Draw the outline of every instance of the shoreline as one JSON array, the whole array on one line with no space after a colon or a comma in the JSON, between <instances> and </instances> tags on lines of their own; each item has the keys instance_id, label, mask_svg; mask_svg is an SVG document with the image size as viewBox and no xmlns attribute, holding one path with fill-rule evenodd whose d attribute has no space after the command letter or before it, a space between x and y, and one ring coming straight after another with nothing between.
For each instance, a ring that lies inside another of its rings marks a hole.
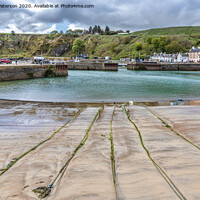
<instances>
[{"instance_id":1,"label":"shoreline","mask_svg":"<svg viewBox=\"0 0 200 200\"><path fill-rule=\"evenodd\" d=\"M79 101L69 102L60 102L56 101L54 102L42 101L24 100L20 100L4 99L0 99L0 104L4 102L12 104L13 103L32 103L51 104L57 104L58 106L62 104L70 107L82 106L95 106L102 105L111 106L119 104L124 104L128 105L129 103L129 101L86 101L88 102L83 101L77 102ZM137 105L156 106L169 106L171 102L179 102L179 104L175 106L182 105L200 105L200 100L181 100L183 101L174 100L168 101L170 100L164 100L162 101L145 101L147 102L139 101L133 102L133 105Z\"/></svg>"}]
</instances>

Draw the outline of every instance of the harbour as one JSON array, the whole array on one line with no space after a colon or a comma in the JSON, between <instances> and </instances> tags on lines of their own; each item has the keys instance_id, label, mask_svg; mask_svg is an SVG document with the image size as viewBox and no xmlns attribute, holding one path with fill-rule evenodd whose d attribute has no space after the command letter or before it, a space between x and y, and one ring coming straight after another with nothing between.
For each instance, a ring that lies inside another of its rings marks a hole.
<instances>
[{"instance_id":1,"label":"harbour","mask_svg":"<svg viewBox=\"0 0 200 200\"><path fill-rule=\"evenodd\" d=\"M181 98L184 100L199 100L200 96L199 92L200 88L200 72L166 71L143 71L127 70L120 67L118 71L104 71L82 70L68 70L68 76L64 77L43 78L9 81L0 82L0 87L1 99L23 100L36 101L59 102L126 102L130 101L139 102L148 102L171 101Z\"/></svg>"}]
</instances>

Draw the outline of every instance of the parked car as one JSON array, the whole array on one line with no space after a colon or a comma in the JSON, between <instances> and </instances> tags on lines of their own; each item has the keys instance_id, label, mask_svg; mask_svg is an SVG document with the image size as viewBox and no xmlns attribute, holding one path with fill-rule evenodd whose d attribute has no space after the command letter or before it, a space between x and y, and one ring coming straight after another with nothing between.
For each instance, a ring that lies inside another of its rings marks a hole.
<instances>
[{"instance_id":1,"label":"parked car","mask_svg":"<svg viewBox=\"0 0 200 200\"><path fill-rule=\"evenodd\" d=\"M8 59L0 59L0 64L4 64L2 63L8 64L12 64L12 61Z\"/></svg>"}]
</instances>

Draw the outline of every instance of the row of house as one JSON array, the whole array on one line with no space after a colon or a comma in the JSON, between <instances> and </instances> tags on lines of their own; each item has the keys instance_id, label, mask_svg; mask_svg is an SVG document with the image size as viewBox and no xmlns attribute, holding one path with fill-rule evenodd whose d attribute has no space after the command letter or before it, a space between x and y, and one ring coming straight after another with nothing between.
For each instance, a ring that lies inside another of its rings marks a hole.
<instances>
[{"instance_id":1,"label":"row of house","mask_svg":"<svg viewBox=\"0 0 200 200\"><path fill-rule=\"evenodd\" d=\"M154 53L154 54L152 57L151 55L149 59L150 61L159 62L188 62L189 60L189 55L187 54L180 53L176 54L172 54L160 53Z\"/></svg>"},{"instance_id":2,"label":"row of house","mask_svg":"<svg viewBox=\"0 0 200 200\"><path fill-rule=\"evenodd\" d=\"M151 55L149 59L150 61L163 62L200 62L200 47L196 48L194 47L188 52L190 53L180 53L174 54L158 53L154 53L154 54L152 57Z\"/></svg>"}]
</instances>

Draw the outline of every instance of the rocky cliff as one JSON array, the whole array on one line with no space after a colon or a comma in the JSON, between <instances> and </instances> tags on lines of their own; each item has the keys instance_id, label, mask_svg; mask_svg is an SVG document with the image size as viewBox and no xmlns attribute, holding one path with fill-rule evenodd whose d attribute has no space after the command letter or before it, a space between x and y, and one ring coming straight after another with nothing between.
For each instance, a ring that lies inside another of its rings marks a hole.
<instances>
[{"instance_id":1,"label":"rocky cliff","mask_svg":"<svg viewBox=\"0 0 200 200\"><path fill-rule=\"evenodd\" d=\"M74 38L75 37L60 34L54 35L42 34L44 35L24 34L0 34L0 53L1 57L28 57L36 55L42 55L40 54L51 56L61 56L65 53L67 53L71 50Z\"/></svg>"}]
</instances>

